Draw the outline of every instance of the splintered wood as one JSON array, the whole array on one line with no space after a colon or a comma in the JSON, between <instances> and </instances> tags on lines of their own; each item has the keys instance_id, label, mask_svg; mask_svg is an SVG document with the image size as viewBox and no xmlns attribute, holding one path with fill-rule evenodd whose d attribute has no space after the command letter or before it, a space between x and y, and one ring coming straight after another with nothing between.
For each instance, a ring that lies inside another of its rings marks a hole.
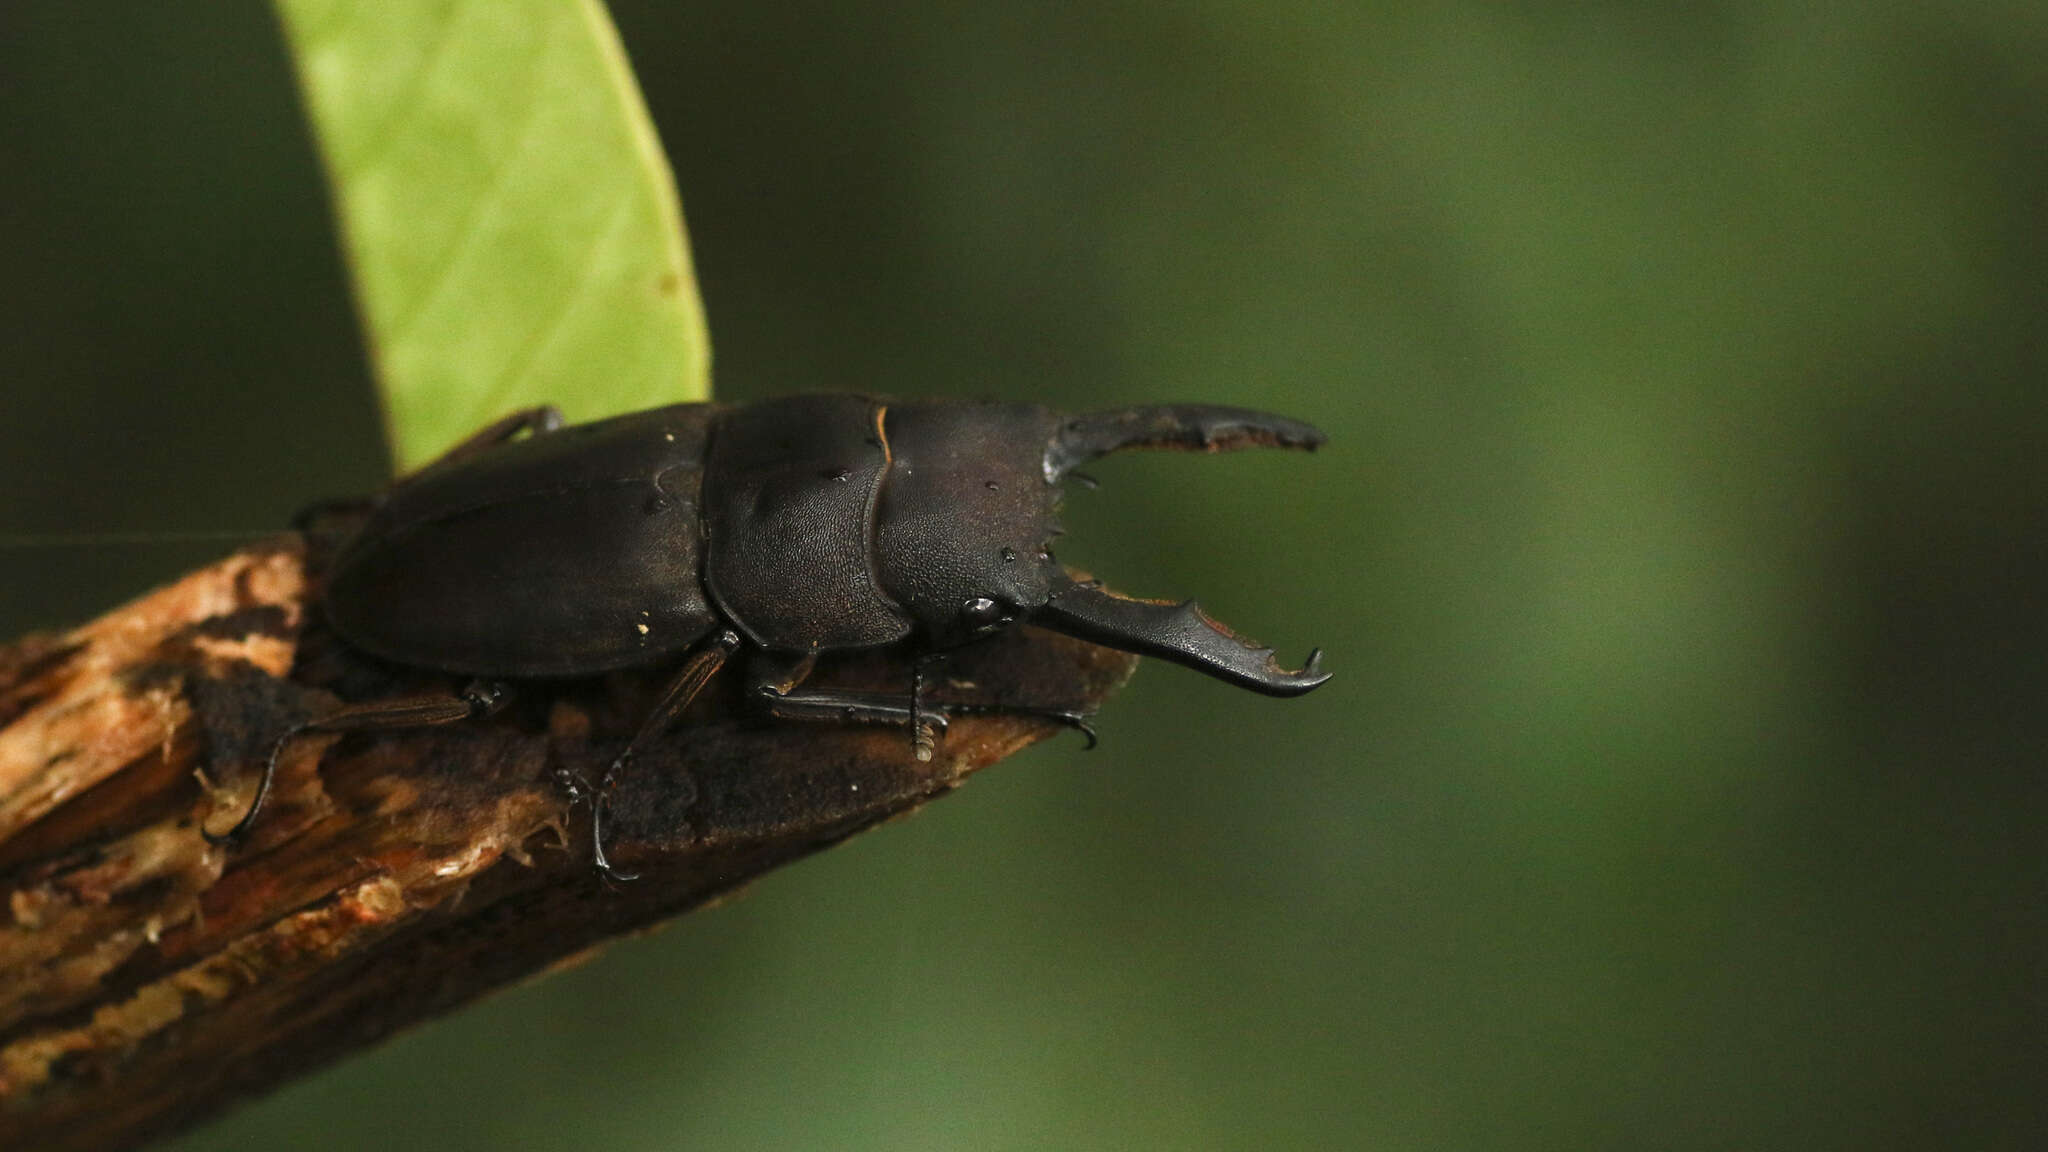
<instances>
[{"instance_id":1,"label":"splintered wood","mask_svg":"<svg viewBox=\"0 0 2048 1152\"><path fill-rule=\"evenodd\" d=\"M557 773L597 774L645 714L660 675L523 689L512 707L486 721L371 736L308 735L287 747L269 805L246 840L231 846L209 843L202 829L226 830L247 806L267 749L293 721L345 700L448 692L457 684L359 660L319 628L316 587L296 536L225 559L65 635L32 636L0 650L0 1095L0 1149L100 1150L126 1147L182 1128L248 1096L607 939L699 905L774 868L922 804L1054 729L1045 722L1005 716L956 719L930 762L918 762L900 731L762 722L716 683L654 752L638 759L615 795L614 856L643 879L607 888L591 868L587 810L572 808ZM956 697L1092 711L1132 670L1132 657L1027 628L957 655L947 676ZM849 686L907 685L907 666L867 656L832 669L833 682Z\"/></svg>"}]
</instances>

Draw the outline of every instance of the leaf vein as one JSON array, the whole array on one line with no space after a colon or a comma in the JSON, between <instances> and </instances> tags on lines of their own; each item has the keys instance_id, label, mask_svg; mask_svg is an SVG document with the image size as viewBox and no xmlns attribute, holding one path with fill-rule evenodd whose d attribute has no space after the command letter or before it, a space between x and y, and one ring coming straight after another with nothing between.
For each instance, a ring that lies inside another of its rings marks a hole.
<instances>
[{"instance_id":1,"label":"leaf vein","mask_svg":"<svg viewBox=\"0 0 2048 1152\"><path fill-rule=\"evenodd\" d=\"M380 124L363 138L349 164L356 169L369 167L392 146L404 125L415 117L417 110L416 96L425 86L434 71L446 60L450 46L456 41L452 31L459 22L460 2L447 3L425 49L390 101L391 111Z\"/></svg>"},{"instance_id":2,"label":"leaf vein","mask_svg":"<svg viewBox=\"0 0 2048 1152\"><path fill-rule=\"evenodd\" d=\"M547 323L536 331L487 392L483 411L494 411L506 406L504 398L516 392L534 372L552 346L569 326L569 321L592 296L591 290L604 256L625 221L629 219L635 199L636 188L629 182L620 193L604 224L591 243L578 271L573 290L565 294L561 305Z\"/></svg>"},{"instance_id":3,"label":"leaf vein","mask_svg":"<svg viewBox=\"0 0 2048 1152\"><path fill-rule=\"evenodd\" d=\"M456 271L478 250L486 222L502 207L506 190L527 155L532 135L543 118L537 83L522 85L527 94L514 143L494 169L486 188L473 200L432 276L410 307L397 313L388 337L392 343L402 342L456 279ZM538 71L537 60L544 53L536 51L529 72Z\"/></svg>"}]
</instances>

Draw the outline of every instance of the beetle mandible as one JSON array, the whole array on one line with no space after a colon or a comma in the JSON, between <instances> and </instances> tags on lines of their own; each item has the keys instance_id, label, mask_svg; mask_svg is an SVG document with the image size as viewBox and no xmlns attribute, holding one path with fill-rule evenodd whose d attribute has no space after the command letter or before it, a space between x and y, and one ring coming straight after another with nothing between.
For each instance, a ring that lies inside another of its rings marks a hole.
<instances>
[{"instance_id":1,"label":"beetle mandible","mask_svg":"<svg viewBox=\"0 0 2048 1152\"><path fill-rule=\"evenodd\" d=\"M285 744L303 732L402 728L466 720L502 706L509 680L588 677L622 669L676 666L659 703L593 788L571 778L571 796L592 798L594 859L604 875L624 879L604 853L605 798L622 768L669 724L738 649L751 649L750 695L775 718L905 726L918 759L928 759L949 715L1000 712L1040 716L1094 734L1081 715L1008 702L936 705L923 699L924 660L1024 621L1132 653L1162 657L1265 695L1298 696L1326 681L1317 651L1296 671L1207 618L1192 601L1171 604L1121 597L1064 570L1051 555L1062 479L1079 463L1127 447L1220 451L1253 445L1314 450L1325 438L1312 425L1248 409L1202 405L1132 407L1070 417L1036 405L950 401L895 402L861 395L821 393L739 405L679 404L569 427L552 405L523 411L487 427L375 499L369 519L336 557L326 591L327 622L345 644L397 664L476 678L462 693L441 699L351 704L293 726L274 744L249 808L222 840L238 839L257 819ZM908 693L890 694L805 686L820 653L903 645L916 659Z\"/></svg>"}]
</instances>

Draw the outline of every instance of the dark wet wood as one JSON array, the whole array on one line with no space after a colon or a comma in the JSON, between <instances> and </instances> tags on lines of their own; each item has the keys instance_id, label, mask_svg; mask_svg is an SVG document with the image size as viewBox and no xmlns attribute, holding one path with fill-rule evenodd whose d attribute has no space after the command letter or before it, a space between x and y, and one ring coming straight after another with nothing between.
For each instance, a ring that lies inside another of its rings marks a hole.
<instances>
[{"instance_id":1,"label":"dark wet wood","mask_svg":"<svg viewBox=\"0 0 2048 1152\"><path fill-rule=\"evenodd\" d=\"M656 749L638 759L616 795L615 857L642 880L609 890L591 869L586 810L571 810L553 775L562 766L593 776L633 731L663 675L532 686L491 720L403 733L307 736L287 751L270 805L246 842L231 849L207 843L200 827L227 828L247 802L264 749L293 718L348 700L448 691L458 685L372 664L340 648L319 627L300 542L295 536L224 560L67 635L30 637L0 649L0 1091L0 1149L113 1150L174 1131L414 1023L616 936L698 906L768 871L945 794L972 772L1056 731L1042 721L979 717L956 720L932 762L916 762L903 732L767 723L744 713L724 676ZM1092 710L1132 669L1131 657L1028 629L954 657L935 695ZM820 669L820 683L901 689L908 666L871 656Z\"/></svg>"}]
</instances>

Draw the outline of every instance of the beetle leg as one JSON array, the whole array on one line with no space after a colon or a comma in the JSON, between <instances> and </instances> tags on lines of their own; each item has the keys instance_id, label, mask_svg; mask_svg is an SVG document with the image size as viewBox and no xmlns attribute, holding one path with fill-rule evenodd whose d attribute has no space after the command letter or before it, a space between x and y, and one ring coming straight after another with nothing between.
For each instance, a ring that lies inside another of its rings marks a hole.
<instances>
[{"instance_id":1,"label":"beetle leg","mask_svg":"<svg viewBox=\"0 0 2048 1152\"><path fill-rule=\"evenodd\" d=\"M623 872L612 865L605 850L605 818L608 811L610 794L623 770L640 751L662 735L742 643L737 633L725 628L691 654L665 689L660 699L620 753L610 762L595 789L582 788L591 794L593 859L596 867L607 880L632 881L638 874ZM570 781L571 802L576 801L579 781Z\"/></svg>"},{"instance_id":2,"label":"beetle leg","mask_svg":"<svg viewBox=\"0 0 2048 1152\"><path fill-rule=\"evenodd\" d=\"M783 719L814 721L911 726L918 713L909 695L831 688L801 688L782 693L757 687L757 696L771 715ZM946 726L944 713L928 708L922 719L942 733Z\"/></svg>"},{"instance_id":3,"label":"beetle leg","mask_svg":"<svg viewBox=\"0 0 2048 1152\"><path fill-rule=\"evenodd\" d=\"M1082 733L1090 750L1099 742L1087 714L1070 710L984 702L926 702L914 700L911 696L827 688L806 688L783 693L756 691L767 711L776 718L805 721L891 725L912 728L914 739L920 726L928 730L928 739L913 743L918 759L926 760L953 717L992 715L1016 716L1055 723Z\"/></svg>"},{"instance_id":4,"label":"beetle leg","mask_svg":"<svg viewBox=\"0 0 2048 1152\"><path fill-rule=\"evenodd\" d=\"M815 655L760 652L754 661L752 694L768 714L777 718L800 721L898 726L910 730L913 754L920 761L930 761L953 715L1015 715L1054 722L1083 733L1092 749L1098 740L1085 715L1070 711L1009 704L937 702L926 699L928 666L945 658L944 652L921 656L913 663L911 691L906 695L839 688L799 687L815 667Z\"/></svg>"},{"instance_id":5,"label":"beetle leg","mask_svg":"<svg viewBox=\"0 0 2048 1152\"><path fill-rule=\"evenodd\" d=\"M808 656L783 668L767 663L758 670L752 694L767 712L776 718L809 721L889 725L911 728L914 740L920 723L927 727L929 739L917 748L929 759L928 748L946 728L944 713L922 707L918 690L921 667L913 674L913 693L906 695L850 689L798 687L816 661Z\"/></svg>"},{"instance_id":6,"label":"beetle leg","mask_svg":"<svg viewBox=\"0 0 2048 1152\"><path fill-rule=\"evenodd\" d=\"M788 653L762 649L755 652L750 661L749 674L755 694L766 696L782 696L788 694L811 676L817 661L817 652Z\"/></svg>"},{"instance_id":7,"label":"beetle leg","mask_svg":"<svg viewBox=\"0 0 2048 1152\"><path fill-rule=\"evenodd\" d=\"M913 757L921 762L928 762L935 752L937 737L936 725L928 715L923 701L927 667L941 658L938 654L928 654L915 660L913 664L910 704L910 727Z\"/></svg>"},{"instance_id":8,"label":"beetle leg","mask_svg":"<svg viewBox=\"0 0 2048 1152\"><path fill-rule=\"evenodd\" d=\"M768 714L778 718L809 721L889 725L909 727L915 736L920 718L922 659L914 666L912 692L909 696L852 689L800 687L816 669L817 653L758 652L752 670L752 694ZM935 733L944 730L944 716L923 717Z\"/></svg>"},{"instance_id":9,"label":"beetle leg","mask_svg":"<svg viewBox=\"0 0 2048 1152\"><path fill-rule=\"evenodd\" d=\"M742 643L738 633L725 628L691 654L665 689L661 698L608 769L602 785L609 789L617 773L637 752L662 734L688 706L703 687Z\"/></svg>"},{"instance_id":10,"label":"beetle leg","mask_svg":"<svg viewBox=\"0 0 2048 1152\"><path fill-rule=\"evenodd\" d=\"M549 404L518 410L484 427L451 447L429 464L422 471L458 462L500 445L525 432L541 435L556 431L565 426L565 418L556 406Z\"/></svg>"},{"instance_id":11,"label":"beetle leg","mask_svg":"<svg viewBox=\"0 0 2048 1152\"><path fill-rule=\"evenodd\" d=\"M1092 750L1099 744L1098 734L1090 722L1092 714L1068 710L1021 705L975 702L946 702L938 705L938 709L951 716L1001 715L1036 719L1058 724L1081 734L1087 740L1083 750Z\"/></svg>"},{"instance_id":12,"label":"beetle leg","mask_svg":"<svg viewBox=\"0 0 2048 1152\"><path fill-rule=\"evenodd\" d=\"M911 730L914 756L921 761L930 761L939 739L949 727L945 710L921 706L912 696L832 688L801 688L785 693L759 692L768 713L778 718L818 722L900 726Z\"/></svg>"},{"instance_id":13,"label":"beetle leg","mask_svg":"<svg viewBox=\"0 0 2048 1152\"><path fill-rule=\"evenodd\" d=\"M510 691L503 683L479 680L467 685L459 695L415 698L347 705L325 715L302 721L288 728L272 746L252 800L241 818L226 833L216 834L201 828L202 835L209 843L220 844L237 841L253 827L271 789L282 752L294 739L306 733L396 730L440 725L489 715L501 709L510 700Z\"/></svg>"}]
</instances>

